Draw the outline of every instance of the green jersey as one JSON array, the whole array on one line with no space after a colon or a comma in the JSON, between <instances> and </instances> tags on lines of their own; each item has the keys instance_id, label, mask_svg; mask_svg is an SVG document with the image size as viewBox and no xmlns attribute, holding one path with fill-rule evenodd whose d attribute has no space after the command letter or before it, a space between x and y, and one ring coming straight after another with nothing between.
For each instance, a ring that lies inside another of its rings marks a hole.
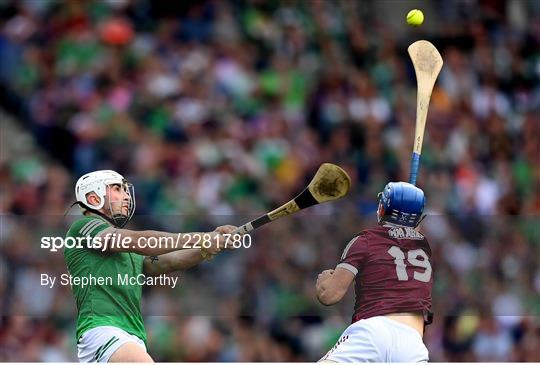
<instances>
[{"instance_id":1,"label":"green jersey","mask_svg":"<svg viewBox=\"0 0 540 365\"><path fill-rule=\"evenodd\" d=\"M71 279L72 291L75 298L78 312L76 335L78 340L87 330L100 326L116 326L146 342L146 334L140 308L142 285L128 285L118 278L127 276L136 277L142 274L144 257L134 253L109 253L90 247L83 240L84 244L64 249L64 256ZM77 220L71 226L65 237L94 237L99 233L112 225L100 216L90 215ZM93 284L81 285L76 278L91 278L97 279Z\"/></svg>"}]
</instances>

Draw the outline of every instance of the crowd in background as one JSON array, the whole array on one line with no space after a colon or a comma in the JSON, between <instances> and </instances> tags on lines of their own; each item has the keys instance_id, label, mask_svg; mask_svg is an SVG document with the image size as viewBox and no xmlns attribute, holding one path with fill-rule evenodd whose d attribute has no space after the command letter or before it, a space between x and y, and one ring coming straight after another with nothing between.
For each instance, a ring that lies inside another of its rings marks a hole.
<instances>
[{"instance_id":1,"label":"crowd in background","mask_svg":"<svg viewBox=\"0 0 540 365\"><path fill-rule=\"evenodd\" d=\"M78 175L97 169L113 169L123 174L135 185L137 212L132 227L184 231L210 228L223 223L240 224L290 199L305 186L321 162L333 162L347 169L353 180L353 191L344 200L314 208L296 217L274 223L253 235L253 247L228 253L181 275L181 288L145 287L143 306L151 356L158 361L316 361L332 346L352 315L352 294L337 307L325 308L317 303L313 286L318 272L334 266L347 242L357 232L375 223L376 195L388 181L406 180L415 122L416 79L405 48L416 39L429 39L440 49L445 63L432 96L418 184L426 192L428 216L421 226L433 247L435 322L426 331L425 339L432 361L540 361L540 2L530 1L442 1L437 5L421 3L426 14L425 28L404 28L403 1L218 1L186 2L135 0L74 1L0 1L0 106L12 116L2 113L2 152L0 156L0 279L0 361L76 361L75 306L69 287L42 288L39 274L66 272L62 255L38 248L40 235L63 235L72 216L62 216L74 199L73 188Z\"/></svg>"}]
</instances>

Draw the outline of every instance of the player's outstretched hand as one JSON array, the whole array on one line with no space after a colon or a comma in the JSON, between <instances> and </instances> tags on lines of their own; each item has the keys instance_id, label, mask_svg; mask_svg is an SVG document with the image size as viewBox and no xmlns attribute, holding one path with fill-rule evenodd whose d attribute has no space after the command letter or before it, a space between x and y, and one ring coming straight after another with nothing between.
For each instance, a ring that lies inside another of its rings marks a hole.
<instances>
[{"instance_id":1,"label":"player's outstretched hand","mask_svg":"<svg viewBox=\"0 0 540 365\"><path fill-rule=\"evenodd\" d=\"M219 226L214 230L222 234L232 234L238 227L231 225L222 225L224 226Z\"/></svg>"},{"instance_id":2,"label":"player's outstretched hand","mask_svg":"<svg viewBox=\"0 0 540 365\"><path fill-rule=\"evenodd\" d=\"M232 250L236 248L232 243L233 241L233 236L232 238L233 233L238 227L231 225L223 225L225 226L220 226L215 229L215 231L216 231L223 235L227 235L228 239L225 240L227 241L223 243L221 247L227 250Z\"/></svg>"},{"instance_id":3,"label":"player's outstretched hand","mask_svg":"<svg viewBox=\"0 0 540 365\"><path fill-rule=\"evenodd\" d=\"M231 238L223 235L231 235L238 227L231 225L218 226L214 231L209 233L213 236L211 240L212 244L209 248L204 247L201 252L203 256L206 260L210 260L218 253L224 248L229 249L235 248L229 243L227 246L227 242Z\"/></svg>"}]
</instances>

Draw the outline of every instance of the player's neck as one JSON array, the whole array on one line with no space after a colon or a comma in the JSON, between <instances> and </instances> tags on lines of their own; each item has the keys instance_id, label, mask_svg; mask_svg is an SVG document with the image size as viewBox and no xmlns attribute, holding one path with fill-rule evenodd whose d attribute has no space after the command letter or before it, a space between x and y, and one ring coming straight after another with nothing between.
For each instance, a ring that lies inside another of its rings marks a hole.
<instances>
[{"instance_id":1,"label":"player's neck","mask_svg":"<svg viewBox=\"0 0 540 365\"><path fill-rule=\"evenodd\" d=\"M85 216L89 217L93 217L98 218L102 220L107 221L106 217L104 215L98 214L94 212L88 211L86 211L82 214Z\"/></svg>"},{"instance_id":2,"label":"player's neck","mask_svg":"<svg viewBox=\"0 0 540 365\"><path fill-rule=\"evenodd\" d=\"M384 222L382 225L383 227L394 228L408 228L413 229L417 231L418 231L417 227L412 227L401 225L396 224L388 222Z\"/></svg>"}]
</instances>

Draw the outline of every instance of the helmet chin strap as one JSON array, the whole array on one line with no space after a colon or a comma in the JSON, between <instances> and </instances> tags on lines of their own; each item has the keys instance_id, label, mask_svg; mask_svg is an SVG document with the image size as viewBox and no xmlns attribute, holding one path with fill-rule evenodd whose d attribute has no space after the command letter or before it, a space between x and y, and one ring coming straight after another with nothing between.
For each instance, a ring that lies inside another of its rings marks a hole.
<instances>
[{"instance_id":1,"label":"helmet chin strap","mask_svg":"<svg viewBox=\"0 0 540 365\"><path fill-rule=\"evenodd\" d=\"M77 201L72 204L66 213L75 205L77 204L84 209L91 212L92 213L98 215L106 220L114 226L118 228L122 228L126 225L129 220L128 216L126 215L120 214L116 214L111 217L110 217L95 209L91 208L85 204L81 202Z\"/></svg>"},{"instance_id":2,"label":"helmet chin strap","mask_svg":"<svg viewBox=\"0 0 540 365\"><path fill-rule=\"evenodd\" d=\"M126 215L122 214L114 214L111 219L118 228L122 228L128 223L129 219L130 218Z\"/></svg>"}]
</instances>

